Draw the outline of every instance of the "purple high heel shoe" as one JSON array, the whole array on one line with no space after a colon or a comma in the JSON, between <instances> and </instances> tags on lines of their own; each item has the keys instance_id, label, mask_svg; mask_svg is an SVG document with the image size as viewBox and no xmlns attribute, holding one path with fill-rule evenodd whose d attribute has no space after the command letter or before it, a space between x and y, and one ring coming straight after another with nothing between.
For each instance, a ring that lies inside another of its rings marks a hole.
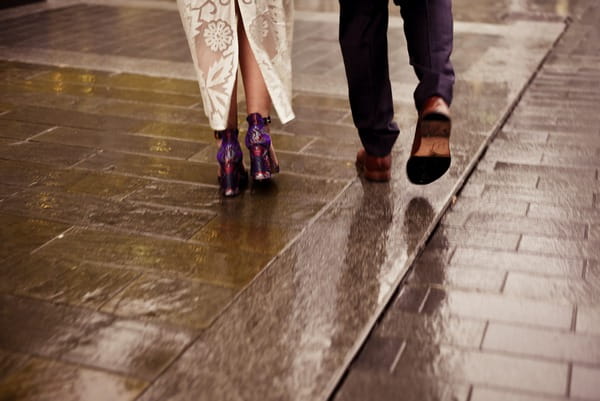
<instances>
[{"instance_id":1,"label":"purple high heel shoe","mask_svg":"<svg viewBox=\"0 0 600 401\"><path fill-rule=\"evenodd\" d=\"M263 118L259 113L253 113L247 116L247 120L249 125L247 134L245 139L245 143L250 152L251 164L251 175L254 181L259 181L269 180L274 174L279 172L279 164L272 144L267 125L270 121L270 117Z\"/></svg>"},{"instance_id":2,"label":"purple high heel shoe","mask_svg":"<svg viewBox=\"0 0 600 401\"><path fill-rule=\"evenodd\" d=\"M217 160L219 164L219 172L218 179L222 193L226 197L230 197L238 195L241 189L247 185L248 177L242 161L243 153L240 145L238 141L238 130L230 129L222 131L215 131L215 139L221 139L221 145L217 153Z\"/></svg>"}]
</instances>

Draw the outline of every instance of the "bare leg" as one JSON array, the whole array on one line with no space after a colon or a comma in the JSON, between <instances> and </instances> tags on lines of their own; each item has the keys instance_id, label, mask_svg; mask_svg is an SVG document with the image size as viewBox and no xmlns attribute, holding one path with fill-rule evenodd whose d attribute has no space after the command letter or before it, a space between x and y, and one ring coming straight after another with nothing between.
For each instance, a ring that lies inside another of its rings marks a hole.
<instances>
[{"instance_id":1,"label":"bare leg","mask_svg":"<svg viewBox=\"0 0 600 401\"><path fill-rule=\"evenodd\" d=\"M237 117L237 78L233 86L233 90L231 100L231 104L228 116L227 129L237 129L238 125Z\"/></svg>"},{"instance_id":2,"label":"bare leg","mask_svg":"<svg viewBox=\"0 0 600 401\"><path fill-rule=\"evenodd\" d=\"M257 113L264 118L270 116L271 100L265 82L249 42L242 20L238 17L239 58L240 67L244 88L248 118L248 132L246 136L246 143L251 153L251 176L256 181L269 180L273 173L279 172L279 165L270 136L266 120L262 120L253 114ZM239 16L239 8L237 11Z\"/></svg>"},{"instance_id":3,"label":"bare leg","mask_svg":"<svg viewBox=\"0 0 600 401\"><path fill-rule=\"evenodd\" d=\"M237 79L233 86L233 91L231 99L231 103L229 112L228 117L227 125L226 129L230 130L234 130L238 128L237 113ZM220 148L222 142L220 138L216 138L216 143L218 148Z\"/></svg>"},{"instance_id":4,"label":"bare leg","mask_svg":"<svg viewBox=\"0 0 600 401\"><path fill-rule=\"evenodd\" d=\"M251 48L240 17L238 25L239 48L240 68L242 75L248 114L257 113L264 117L270 115L271 101L263 77Z\"/></svg>"}]
</instances>

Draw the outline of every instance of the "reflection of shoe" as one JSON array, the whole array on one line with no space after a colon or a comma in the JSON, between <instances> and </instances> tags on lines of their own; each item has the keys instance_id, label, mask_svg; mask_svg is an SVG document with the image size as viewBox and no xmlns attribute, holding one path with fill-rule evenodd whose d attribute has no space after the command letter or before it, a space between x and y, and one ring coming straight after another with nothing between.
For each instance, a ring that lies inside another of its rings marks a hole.
<instances>
[{"instance_id":1,"label":"reflection of shoe","mask_svg":"<svg viewBox=\"0 0 600 401\"><path fill-rule=\"evenodd\" d=\"M382 182L388 182L391 178L391 154L383 157L370 156L364 149L360 149L357 154L356 161L357 167L362 170L365 178L371 181Z\"/></svg>"},{"instance_id":2,"label":"reflection of shoe","mask_svg":"<svg viewBox=\"0 0 600 401\"><path fill-rule=\"evenodd\" d=\"M238 195L241 188L245 187L248 179L247 174L242 161L243 153L240 145L238 141L238 130L229 129L224 131L215 131L215 137L222 140L221 145L217 153L217 160L219 164L219 171L218 178L223 195L227 197Z\"/></svg>"},{"instance_id":3,"label":"reflection of shoe","mask_svg":"<svg viewBox=\"0 0 600 401\"><path fill-rule=\"evenodd\" d=\"M451 158L449 142L451 129L451 121L449 109L445 101L440 97L435 96L428 99L420 113L410 157L407 164L407 176L412 183L421 185L428 184L443 176L450 166L451 162Z\"/></svg>"},{"instance_id":4,"label":"reflection of shoe","mask_svg":"<svg viewBox=\"0 0 600 401\"><path fill-rule=\"evenodd\" d=\"M245 139L245 143L250 152L251 164L251 176L256 181L269 180L273 174L279 172L279 164L268 131L267 125L270 121L269 117L264 118L258 113L253 113L246 117L249 125L247 134Z\"/></svg>"}]
</instances>

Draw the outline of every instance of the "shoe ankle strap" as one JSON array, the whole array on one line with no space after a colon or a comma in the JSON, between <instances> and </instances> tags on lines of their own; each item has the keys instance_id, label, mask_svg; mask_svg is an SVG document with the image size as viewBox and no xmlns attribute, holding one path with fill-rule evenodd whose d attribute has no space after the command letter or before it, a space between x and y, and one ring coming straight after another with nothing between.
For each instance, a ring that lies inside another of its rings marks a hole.
<instances>
[{"instance_id":1,"label":"shoe ankle strap","mask_svg":"<svg viewBox=\"0 0 600 401\"><path fill-rule=\"evenodd\" d=\"M271 122L271 118L270 116L262 117L260 113L253 113L248 115L246 119L249 124L252 125L256 125L260 123L264 125L270 124Z\"/></svg>"},{"instance_id":2,"label":"shoe ankle strap","mask_svg":"<svg viewBox=\"0 0 600 401\"><path fill-rule=\"evenodd\" d=\"M227 129L219 131L215 130L214 135L215 139L224 139L222 138L229 139L237 139L238 135L238 130L236 129Z\"/></svg>"}]
</instances>

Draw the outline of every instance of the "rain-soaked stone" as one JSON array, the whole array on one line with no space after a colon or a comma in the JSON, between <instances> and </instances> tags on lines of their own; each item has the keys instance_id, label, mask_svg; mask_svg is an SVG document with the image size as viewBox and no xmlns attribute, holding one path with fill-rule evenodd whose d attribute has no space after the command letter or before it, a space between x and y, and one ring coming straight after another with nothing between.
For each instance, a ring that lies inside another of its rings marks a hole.
<instances>
[{"instance_id":1,"label":"rain-soaked stone","mask_svg":"<svg viewBox=\"0 0 600 401\"><path fill-rule=\"evenodd\" d=\"M580 397L583 399L593 399L598 397L599 393L597 384L600 379L600 369L586 366L574 365L573 368L571 383L571 395L574 397Z\"/></svg>"},{"instance_id":2,"label":"rain-soaked stone","mask_svg":"<svg viewBox=\"0 0 600 401\"><path fill-rule=\"evenodd\" d=\"M402 356L403 360L396 369L393 374L395 378L413 374L418 374L463 382L527 391L532 391L555 396L563 395L567 386L568 364L487 352L482 352L477 348L471 348L463 349L433 342L419 343L414 343L409 340Z\"/></svg>"},{"instance_id":3,"label":"rain-soaked stone","mask_svg":"<svg viewBox=\"0 0 600 401\"><path fill-rule=\"evenodd\" d=\"M137 118L143 120L161 121L191 124L207 124L208 120L202 111L188 109L177 107L173 107L165 105L132 103L128 102L120 102L112 101L98 104L95 110L99 115L121 117L125 117L133 115Z\"/></svg>"},{"instance_id":4,"label":"rain-soaked stone","mask_svg":"<svg viewBox=\"0 0 600 401\"><path fill-rule=\"evenodd\" d=\"M467 401L469 393L469 385L464 383L450 382L445 378L413 374L408 374L401 376L383 376L357 369L350 372L344 381L342 386L333 399L337 401L357 401L369 399L376 399L380 400L395 399L401 394L404 401Z\"/></svg>"},{"instance_id":5,"label":"rain-soaked stone","mask_svg":"<svg viewBox=\"0 0 600 401\"><path fill-rule=\"evenodd\" d=\"M0 120L0 137L11 138L15 139L24 140L47 130L52 127L51 125L37 124L33 124L25 122L20 121L8 120Z\"/></svg>"},{"instance_id":6,"label":"rain-soaked stone","mask_svg":"<svg viewBox=\"0 0 600 401\"><path fill-rule=\"evenodd\" d=\"M15 186L9 185L8 185L0 183L0 200L2 200L11 196L16 193L21 189Z\"/></svg>"},{"instance_id":7,"label":"rain-soaked stone","mask_svg":"<svg viewBox=\"0 0 600 401\"><path fill-rule=\"evenodd\" d=\"M34 123L58 126L107 130L134 131L136 127L142 126L144 122L140 120L132 118L112 116L107 119L105 115L88 113L72 109L64 110L54 107L32 106L22 106L15 110L0 116L0 119L23 121Z\"/></svg>"},{"instance_id":8,"label":"rain-soaked stone","mask_svg":"<svg viewBox=\"0 0 600 401\"><path fill-rule=\"evenodd\" d=\"M268 260L269 256L237 249L236 244L230 244L226 247L220 248L136 235L78 229L69 233L59 240L53 242L39 251L38 254L47 257L62 258L67 257L83 262L87 261L118 266L125 266L152 272L157 275L186 277L205 282L231 287L241 287L248 283L261 269Z\"/></svg>"},{"instance_id":9,"label":"rain-soaked stone","mask_svg":"<svg viewBox=\"0 0 600 401\"><path fill-rule=\"evenodd\" d=\"M519 245L519 252L532 253L538 253L546 255L550 255L560 257L574 258L579 257L593 258L597 257L600 241L563 239L555 238L549 238L538 236L528 235L524 235Z\"/></svg>"},{"instance_id":10,"label":"rain-soaked stone","mask_svg":"<svg viewBox=\"0 0 600 401\"><path fill-rule=\"evenodd\" d=\"M108 371L120 373L143 380L152 381L181 351L192 339L191 334L184 331L172 329L151 324L127 320L118 320L109 326L104 327L82 338L79 344L62 355L63 360L101 368Z\"/></svg>"},{"instance_id":11,"label":"rain-soaked stone","mask_svg":"<svg viewBox=\"0 0 600 401\"><path fill-rule=\"evenodd\" d=\"M376 335L371 335L363 350L354 362L353 366L357 369L367 371L388 370L393 370L407 343L400 337L388 337Z\"/></svg>"},{"instance_id":12,"label":"rain-soaked stone","mask_svg":"<svg viewBox=\"0 0 600 401\"><path fill-rule=\"evenodd\" d=\"M50 357L57 357L68 350L78 345L84 336L103 327L110 325L115 318L104 314L97 313L86 309L78 309L36 300L5 295L0 295L0 319L1 327L10 327L10 330L0 330L0 348Z\"/></svg>"},{"instance_id":13,"label":"rain-soaked stone","mask_svg":"<svg viewBox=\"0 0 600 401\"><path fill-rule=\"evenodd\" d=\"M307 106L294 106L294 112L298 120L306 120L326 122L332 122L337 123L345 118L350 112L349 108L340 110L323 108L316 107L315 105Z\"/></svg>"},{"instance_id":14,"label":"rain-soaked stone","mask_svg":"<svg viewBox=\"0 0 600 401\"><path fill-rule=\"evenodd\" d=\"M192 240L200 241L209 245L224 249L233 247L245 252L251 252L268 256L274 256L291 240L300 232L301 228L300 224L287 225L282 223L275 223L263 222L258 219L255 221L249 216L244 216L236 219L226 215L219 215L196 233L192 238ZM265 260L261 256L260 260Z\"/></svg>"},{"instance_id":15,"label":"rain-soaked stone","mask_svg":"<svg viewBox=\"0 0 600 401\"><path fill-rule=\"evenodd\" d=\"M41 181L54 171L55 167L43 164L24 161L4 160L0 160L0 182L20 187L28 187Z\"/></svg>"},{"instance_id":16,"label":"rain-soaked stone","mask_svg":"<svg viewBox=\"0 0 600 401\"><path fill-rule=\"evenodd\" d=\"M28 253L49 241L67 229L70 225L45 220L22 217L1 213L0 218L2 222L0 226L0 261L8 257Z\"/></svg>"},{"instance_id":17,"label":"rain-soaked stone","mask_svg":"<svg viewBox=\"0 0 600 401\"><path fill-rule=\"evenodd\" d=\"M354 165L354 161L334 160L329 158L284 152L278 152L277 154L281 167L282 171L292 171L295 173L337 179L350 179L356 176L356 170Z\"/></svg>"},{"instance_id":18,"label":"rain-soaked stone","mask_svg":"<svg viewBox=\"0 0 600 401\"><path fill-rule=\"evenodd\" d=\"M300 223L306 222L311 218L331 199L324 196L320 199L308 196L304 197L299 193L297 197L293 197L294 191L285 195L278 196L279 190L276 183L271 183L266 185L254 184L251 189L235 200L224 202L217 208L212 210L218 213L221 221L227 224L272 225L288 226L291 230ZM325 180L314 180L315 184L321 184Z\"/></svg>"},{"instance_id":19,"label":"rain-soaked stone","mask_svg":"<svg viewBox=\"0 0 600 401\"><path fill-rule=\"evenodd\" d=\"M347 143L351 144L356 143L357 136L356 129L351 126L342 126L330 123L319 122L315 122L308 120L299 120L297 121L292 121L284 127L284 131L296 135L303 135L322 138L343 143Z\"/></svg>"},{"instance_id":20,"label":"rain-soaked stone","mask_svg":"<svg viewBox=\"0 0 600 401\"><path fill-rule=\"evenodd\" d=\"M526 355L532 357L542 357L554 360L597 365L600 360L600 346L595 336L583 335L566 332L556 332L527 327L506 325L492 322L487 327L485 338L481 346L485 350L515 354Z\"/></svg>"},{"instance_id":21,"label":"rain-soaked stone","mask_svg":"<svg viewBox=\"0 0 600 401\"><path fill-rule=\"evenodd\" d=\"M357 152L362 146L357 143L340 143L336 141L326 140L319 138L303 149L302 153L319 156L328 157L350 161L354 161L356 157Z\"/></svg>"},{"instance_id":22,"label":"rain-soaked stone","mask_svg":"<svg viewBox=\"0 0 600 401\"><path fill-rule=\"evenodd\" d=\"M528 216L539 218L552 218L578 222L587 223L600 222L600 208L587 208L581 207L573 208L569 207L557 206L546 204L531 203L528 212Z\"/></svg>"},{"instance_id":23,"label":"rain-soaked stone","mask_svg":"<svg viewBox=\"0 0 600 401\"><path fill-rule=\"evenodd\" d=\"M570 177L574 177L578 179L585 178L592 179L596 177L595 172L593 169L577 167L561 166L550 166L536 165L520 164L501 162L497 162L495 165L495 171L514 172L536 173L541 176L553 178L564 178L569 179ZM551 193L555 196L559 195L563 197L568 195L572 196L576 196L576 194L567 194Z\"/></svg>"},{"instance_id":24,"label":"rain-soaked stone","mask_svg":"<svg viewBox=\"0 0 600 401\"><path fill-rule=\"evenodd\" d=\"M568 258L564 257L557 257L534 254L529 254L468 248L460 246L455 252L450 262L453 265L469 267L485 268L503 271L508 268L511 271L529 272L535 274L562 276L582 277L583 272L584 260L577 257Z\"/></svg>"},{"instance_id":25,"label":"rain-soaked stone","mask_svg":"<svg viewBox=\"0 0 600 401\"><path fill-rule=\"evenodd\" d=\"M582 224L568 222L548 219L537 219L526 217L520 217L508 215L504 215L483 213L471 214L466 223L466 227L473 227L482 228L493 231L512 233L518 233L577 239L581 239L585 238L586 232L586 226Z\"/></svg>"},{"instance_id":26,"label":"rain-soaked stone","mask_svg":"<svg viewBox=\"0 0 600 401\"><path fill-rule=\"evenodd\" d=\"M305 94L299 94L293 97L293 105L301 107L311 107L320 109L337 110L342 110L346 111L350 109L349 101L347 97L320 96L313 94L303 93Z\"/></svg>"},{"instance_id":27,"label":"rain-soaked stone","mask_svg":"<svg viewBox=\"0 0 600 401\"><path fill-rule=\"evenodd\" d=\"M60 257L41 255L35 255L11 266L11 270L7 271L6 280L13 285L13 292L58 303L94 308L98 308L124 288L138 276L139 272L105 266L95 266L70 256Z\"/></svg>"},{"instance_id":28,"label":"rain-soaked stone","mask_svg":"<svg viewBox=\"0 0 600 401\"><path fill-rule=\"evenodd\" d=\"M445 315L457 315L467 318L492 320L511 323L516 323L558 329L569 329L571 326L573 311L570 305L561 305L544 301L504 297L500 294L479 293L468 291L431 289L422 309L424 313L439 313ZM485 303L486 309L479 306Z\"/></svg>"},{"instance_id":29,"label":"rain-soaked stone","mask_svg":"<svg viewBox=\"0 0 600 401\"><path fill-rule=\"evenodd\" d=\"M591 193L596 189L598 181L590 178L570 177L569 178L563 177L551 178L553 177L540 176L537 188L544 191L553 191L558 193L563 192L572 192Z\"/></svg>"},{"instance_id":30,"label":"rain-soaked stone","mask_svg":"<svg viewBox=\"0 0 600 401\"><path fill-rule=\"evenodd\" d=\"M6 293L32 295L28 292L32 289L44 288L48 282L55 281L70 270L78 268L82 263L66 257L61 259L53 258L47 258L35 256L14 255L15 257L4 260L0 268L0 291ZM57 293L52 293L49 298L50 298Z\"/></svg>"},{"instance_id":31,"label":"rain-soaked stone","mask_svg":"<svg viewBox=\"0 0 600 401\"><path fill-rule=\"evenodd\" d=\"M479 227L473 228L468 228L446 227L442 226L434 233L429 242L430 246L442 248L446 247L448 242L457 242L467 247L480 248L485 248L501 250L516 250L517 245L520 237L518 233L505 233L489 231Z\"/></svg>"},{"instance_id":32,"label":"rain-soaked stone","mask_svg":"<svg viewBox=\"0 0 600 401\"><path fill-rule=\"evenodd\" d=\"M193 124L187 124L170 122L156 121L146 121L137 127L134 132L142 134L152 135L160 137L167 137L187 140L198 141L211 144L215 142L214 131L208 126Z\"/></svg>"},{"instance_id":33,"label":"rain-soaked stone","mask_svg":"<svg viewBox=\"0 0 600 401\"><path fill-rule=\"evenodd\" d=\"M93 149L77 146L73 146L58 144L35 142L21 142L9 145L0 145L0 157L4 159L50 164L50 165L68 167L86 158L94 153Z\"/></svg>"},{"instance_id":34,"label":"rain-soaked stone","mask_svg":"<svg viewBox=\"0 0 600 401\"><path fill-rule=\"evenodd\" d=\"M457 345L455 346L475 348L479 347L484 335L486 323L481 320L473 320L455 316L445 316L441 314L435 314L425 315L394 310L386 316L376 328L374 333L379 336L401 338L409 341L415 346L421 346L425 347L436 344Z\"/></svg>"},{"instance_id":35,"label":"rain-soaked stone","mask_svg":"<svg viewBox=\"0 0 600 401\"><path fill-rule=\"evenodd\" d=\"M84 70L76 68L62 67L52 67L48 66L43 68L41 72L31 78L36 81L43 81L64 82L89 85L108 85L113 74L109 72L94 70Z\"/></svg>"},{"instance_id":36,"label":"rain-soaked stone","mask_svg":"<svg viewBox=\"0 0 600 401\"><path fill-rule=\"evenodd\" d=\"M103 172L75 169L66 169L62 170L56 170L52 172L43 180L42 185L48 187L59 189L64 192L79 194L85 194L108 198L113 197L122 197L145 185L148 181L140 178Z\"/></svg>"},{"instance_id":37,"label":"rain-soaked stone","mask_svg":"<svg viewBox=\"0 0 600 401\"><path fill-rule=\"evenodd\" d=\"M21 354L15 353L5 350L0 350L0 382L12 371L19 368L21 366L27 361L27 356Z\"/></svg>"},{"instance_id":38,"label":"rain-soaked stone","mask_svg":"<svg viewBox=\"0 0 600 401\"><path fill-rule=\"evenodd\" d=\"M39 74L39 67L33 67L29 64L11 62L2 60L0 64L0 79L2 82L13 81L20 81L28 79Z\"/></svg>"},{"instance_id":39,"label":"rain-soaked stone","mask_svg":"<svg viewBox=\"0 0 600 401\"><path fill-rule=\"evenodd\" d=\"M59 74L54 73L51 80L40 80L38 77L23 84L19 84L11 83L11 86L19 90L27 90L46 95L53 95L57 94L71 96L86 96L104 99L131 101L141 103L172 105L184 107L188 107L196 104L199 100L198 96L192 96L170 93L158 93L147 90L147 88L139 87L135 89L118 88L102 86L96 83L77 82L77 83L65 81Z\"/></svg>"},{"instance_id":40,"label":"rain-soaked stone","mask_svg":"<svg viewBox=\"0 0 600 401\"><path fill-rule=\"evenodd\" d=\"M540 394L534 395L525 395L521 392L517 390L497 389L487 387L483 386L473 386L471 394L470 401L501 401L511 399L509 400L530 401L546 401L548 397ZM567 399L560 398L556 398L556 400L564 401Z\"/></svg>"},{"instance_id":41,"label":"rain-soaked stone","mask_svg":"<svg viewBox=\"0 0 600 401\"><path fill-rule=\"evenodd\" d=\"M593 204L593 194L583 192L564 192L544 191L536 189L490 185L486 185L482 198L490 198L496 200L503 200L507 201L514 200L533 202L544 203L566 207L591 207Z\"/></svg>"},{"instance_id":42,"label":"rain-soaked stone","mask_svg":"<svg viewBox=\"0 0 600 401\"><path fill-rule=\"evenodd\" d=\"M590 272L586 269L587 281L581 278L571 276L563 277L554 277L534 276L529 274L509 272L503 291L506 294L526 298L538 299L562 304L585 305L600 304L599 281L589 280Z\"/></svg>"},{"instance_id":43,"label":"rain-soaked stone","mask_svg":"<svg viewBox=\"0 0 600 401\"><path fill-rule=\"evenodd\" d=\"M141 232L172 236L180 238L189 238L210 220L215 215L208 211L183 211L175 209L169 209L151 205L141 205L126 201L120 202L81 194L61 193L49 188L41 188L25 191L5 201L0 207L4 210L29 216L54 220L71 224L82 225L86 224L115 227L126 230L135 230Z\"/></svg>"},{"instance_id":44,"label":"rain-soaked stone","mask_svg":"<svg viewBox=\"0 0 600 401\"><path fill-rule=\"evenodd\" d=\"M85 161L77 166L97 170L103 170L108 169L115 172L144 177L150 177L168 180L186 181L190 182L217 185L217 174L216 163L200 163L171 159L138 155L130 155L109 151L105 151Z\"/></svg>"},{"instance_id":45,"label":"rain-soaked stone","mask_svg":"<svg viewBox=\"0 0 600 401\"><path fill-rule=\"evenodd\" d=\"M120 73L111 76L107 83L112 87L125 88L133 88L137 89L142 88L146 88L155 92L162 92L183 93L200 96L199 89L197 82L190 80L159 78L146 76L142 76L138 74Z\"/></svg>"},{"instance_id":46,"label":"rain-soaked stone","mask_svg":"<svg viewBox=\"0 0 600 401\"><path fill-rule=\"evenodd\" d=\"M206 145L193 142L137 135L130 135L113 131L98 131L79 128L64 128L60 127L36 138L37 141L102 149L139 154L147 154L155 156L161 156L186 159L203 149Z\"/></svg>"},{"instance_id":47,"label":"rain-soaked stone","mask_svg":"<svg viewBox=\"0 0 600 401\"><path fill-rule=\"evenodd\" d=\"M38 358L32 358L28 363L16 370L0 381L0 393L5 400L44 401L62 400L67 401L89 400L94 401L106 400L121 401L133 401L144 389L149 383L140 380L91 369L72 364Z\"/></svg>"},{"instance_id":48,"label":"rain-soaked stone","mask_svg":"<svg viewBox=\"0 0 600 401\"><path fill-rule=\"evenodd\" d=\"M193 209L203 209L214 208L223 202L222 196L216 188L204 186L177 183L157 182L150 182L144 186L131 192L125 199L136 202L163 205Z\"/></svg>"},{"instance_id":49,"label":"rain-soaked stone","mask_svg":"<svg viewBox=\"0 0 600 401\"><path fill-rule=\"evenodd\" d=\"M479 291L500 292L505 280L506 273L502 271L498 271L487 269L481 269L456 266L439 265L442 269L437 269L428 263L417 262L408 278L407 283L413 285L438 285L446 287L464 289L470 289Z\"/></svg>"},{"instance_id":50,"label":"rain-soaked stone","mask_svg":"<svg viewBox=\"0 0 600 401\"><path fill-rule=\"evenodd\" d=\"M103 311L123 317L166 322L179 326L195 329L202 329L208 327L233 298L237 291L233 289L200 283L196 281L170 278L145 274L113 299L103 306Z\"/></svg>"}]
</instances>

